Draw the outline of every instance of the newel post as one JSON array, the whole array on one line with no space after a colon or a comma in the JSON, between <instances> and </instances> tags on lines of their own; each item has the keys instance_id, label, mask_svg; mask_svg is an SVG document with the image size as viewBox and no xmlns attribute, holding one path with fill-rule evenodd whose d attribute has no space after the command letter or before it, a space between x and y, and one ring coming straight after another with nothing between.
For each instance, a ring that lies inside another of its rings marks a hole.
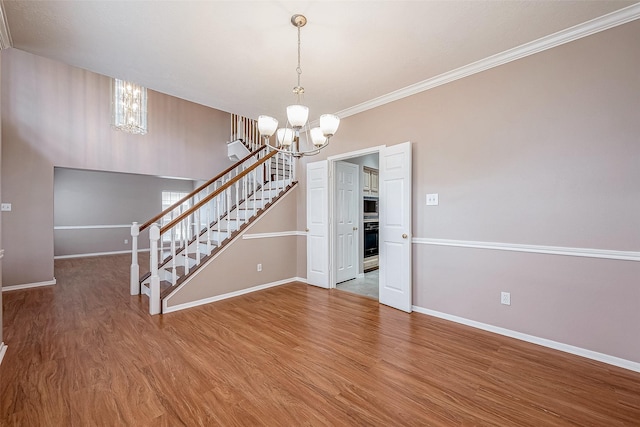
<instances>
[{"instance_id":1,"label":"newel post","mask_svg":"<svg viewBox=\"0 0 640 427\"><path fill-rule=\"evenodd\" d=\"M133 222L131 227L132 253L132 261L130 271L130 291L131 295L138 295L140 292L139 275L138 252L138 246L139 226L137 222Z\"/></svg>"},{"instance_id":2,"label":"newel post","mask_svg":"<svg viewBox=\"0 0 640 427\"><path fill-rule=\"evenodd\" d=\"M160 227L155 223L151 225L149 234L150 236L150 266L151 274L150 281L149 312L152 316L160 313L160 279L158 273L158 242L160 238Z\"/></svg>"}]
</instances>

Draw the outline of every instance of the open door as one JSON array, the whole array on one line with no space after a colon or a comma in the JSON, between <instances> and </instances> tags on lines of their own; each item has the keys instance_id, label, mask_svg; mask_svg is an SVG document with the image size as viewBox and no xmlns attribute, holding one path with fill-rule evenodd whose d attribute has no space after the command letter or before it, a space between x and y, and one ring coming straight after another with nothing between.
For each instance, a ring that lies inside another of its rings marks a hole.
<instances>
[{"instance_id":1,"label":"open door","mask_svg":"<svg viewBox=\"0 0 640 427\"><path fill-rule=\"evenodd\" d=\"M336 186L335 209L334 217L336 232L335 249L336 283L338 283L356 278L358 271L359 259L358 255L359 243L358 239L359 211L358 199L359 193L359 165L340 161L335 163L335 181Z\"/></svg>"},{"instance_id":2,"label":"open door","mask_svg":"<svg viewBox=\"0 0 640 427\"><path fill-rule=\"evenodd\" d=\"M329 287L329 231L328 174L328 162L324 160L307 164L307 283L325 288Z\"/></svg>"},{"instance_id":3,"label":"open door","mask_svg":"<svg viewBox=\"0 0 640 427\"><path fill-rule=\"evenodd\" d=\"M402 144L386 147L380 152L380 166L379 241L380 265L379 288L379 302L407 312L412 312L411 234L411 143L407 142Z\"/></svg>"}]
</instances>

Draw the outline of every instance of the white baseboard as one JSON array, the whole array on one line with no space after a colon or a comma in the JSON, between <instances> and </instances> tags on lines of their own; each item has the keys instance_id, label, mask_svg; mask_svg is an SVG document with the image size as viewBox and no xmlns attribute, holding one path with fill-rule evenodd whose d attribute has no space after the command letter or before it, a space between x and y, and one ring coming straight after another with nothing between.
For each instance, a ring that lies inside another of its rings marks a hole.
<instances>
[{"instance_id":1,"label":"white baseboard","mask_svg":"<svg viewBox=\"0 0 640 427\"><path fill-rule=\"evenodd\" d=\"M109 255L127 254L131 254L133 252L130 250L125 250L123 251L116 251L106 252L90 253L78 254L64 255L54 256L54 260L61 259L81 258L88 257L104 256ZM138 252L148 252L151 250L147 248L148 249L139 249Z\"/></svg>"},{"instance_id":2,"label":"white baseboard","mask_svg":"<svg viewBox=\"0 0 640 427\"><path fill-rule=\"evenodd\" d=\"M557 350L587 358L640 373L640 363L616 357L586 349L530 335L507 329L475 321L460 317L428 309L416 306L411 307L416 312L462 324L497 334L517 339Z\"/></svg>"},{"instance_id":3,"label":"white baseboard","mask_svg":"<svg viewBox=\"0 0 640 427\"><path fill-rule=\"evenodd\" d=\"M8 346L3 343L5 342L0 342L0 363L1 365L4 356L6 352L7 347Z\"/></svg>"},{"instance_id":4,"label":"white baseboard","mask_svg":"<svg viewBox=\"0 0 640 427\"><path fill-rule=\"evenodd\" d=\"M40 287L55 285L57 280L54 278L52 280L32 283L21 284L17 285L3 286L2 288L2 292L25 289Z\"/></svg>"},{"instance_id":5,"label":"white baseboard","mask_svg":"<svg viewBox=\"0 0 640 427\"><path fill-rule=\"evenodd\" d=\"M265 284L255 286L211 297L177 305L173 306L167 306L165 299L163 302L163 308L162 313L164 314L182 310L210 303L238 296L246 294L293 282L295 281L306 282L306 279L302 279L294 276L293 278L285 279Z\"/></svg>"}]
</instances>

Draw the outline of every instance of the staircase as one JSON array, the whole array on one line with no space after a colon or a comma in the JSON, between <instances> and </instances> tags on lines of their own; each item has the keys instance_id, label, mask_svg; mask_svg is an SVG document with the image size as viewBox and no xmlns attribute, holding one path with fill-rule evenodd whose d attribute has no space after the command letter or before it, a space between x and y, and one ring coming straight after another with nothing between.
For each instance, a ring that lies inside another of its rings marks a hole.
<instances>
[{"instance_id":1,"label":"staircase","mask_svg":"<svg viewBox=\"0 0 640 427\"><path fill-rule=\"evenodd\" d=\"M268 209L279 198L295 185L294 170L291 157L277 151L269 151L267 146L242 142L248 154L233 165L142 225L134 222L131 229L132 242L131 295L145 294L149 297L149 314L161 313L161 301L179 285L190 279L205 262L227 245L232 244L233 239ZM138 260L138 236L148 229L150 244L150 270L141 276ZM249 148L255 148L250 153Z\"/></svg>"}]
</instances>

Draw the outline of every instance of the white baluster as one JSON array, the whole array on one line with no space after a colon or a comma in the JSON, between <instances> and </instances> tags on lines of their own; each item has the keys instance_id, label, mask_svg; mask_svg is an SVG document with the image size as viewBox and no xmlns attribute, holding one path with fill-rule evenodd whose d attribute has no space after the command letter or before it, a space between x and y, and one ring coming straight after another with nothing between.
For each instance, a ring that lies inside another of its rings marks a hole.
<instances>
[{"instance_id":1,"label":"white baluster","mask_svg":"<svg viewBox=\"0 0 640 427\"><path fill-rule=\"evenodd\" d=\"M231 230L229 218L230 218L230 214L231 196L231 188L227 188L229 189L225 190L227 195L226 200L226 213L227 225L227 229L230 233Z\"/></svg>"},{"instance_id":2,"label":"white baluster","mask_svg":"<svg viewBox=\"0 0 640 427\"><path fill-rule=\"evenodd\" d=\"M291 183L296 180L297 168L297 163L296 159L292 158L290 159L291 165Z\"/></svg>"},{"instance_id":3,"label":"white baluster","mask_svg":"<svg viewBox=\"0 0 640 427\"><path fill-rule=\"evenodd\" d=\"M200 241L201 218L201 209L198 209L195 213L196 224L195 231L196 231L194 243L195 243L196 252L196 265L199 265L201 260Z\"/></svg>"},{"instance_id":4,"label":"white baluster","mask_svg":"<svg viewBox=\"0 0 640 427\"><path fill-rule=\"evenodd\" d=\"M211 213L213 200L211 200L207 205L206 223L207 235L207 255L211 254L212 249L211 246Z\"/></svg>"},{"instance_id":5,"label":"white baluster","mask_svg":"<svg viewBox=\"0 0 640 427\"><path fill-rule=\"evenodd\" d=\"M137 222L133 222L131 227L132 249L132 261L130 269L130 295L138 295L140 292L139 275L138 252L138 246L139 226Z\"/></svg>"},{"instance_id":6,"label":"white baluster","mask_svg":"<svg viewBox=\"0 0 640 427\"><path fill-rule=\"evenodd\" d=\"M254 199L257 197L257 173L258 169L257 168L253 170L253 185L252 192ZM257 209L255 204L254 203L252 212L252 217L256 215L257 213Z\"/></svg>"},{"instance_id":7,"label":"white baluster","mask_svg":"<svg viewBox=\"0 0 640 427\"><path fill-rule=\"evenodd\" d=\"M171 250L172 262L172 283L176 285L177 279L177 273L176 266L177 268L176 259L176 246L175 242L176 236L175 230L176 232L175 225L171 230L170 236L171 240L170 246Z\"/></svg>"},{"instance_id":8,"label":"white baluster","mask_svg":"<svg viewBox=\"0 0 640 427\"><path fill-rule=\"evenodd\" d=\"M189 273L189 269L190 265L189 260L189 253L188 242L187 231L188 223L187 225L188 218L187 216L187 219L186 219L182 221L183 236L183 258L184 262L185 276Z\"/></svg>"},{"instance_id":9,"label":"white baluster","mask_svg":"<svg viewBox=\"0 0 640 427\"><path fill-rule=\"evenodd\" d=\"M155 223L150 226L150 251L151 257L150 261L151 265L150 291L149 306L149 314L154 315L160 313L160 279L158 273L158 242L160 238L160 227Z\"/></svg>"}]
</instances>

